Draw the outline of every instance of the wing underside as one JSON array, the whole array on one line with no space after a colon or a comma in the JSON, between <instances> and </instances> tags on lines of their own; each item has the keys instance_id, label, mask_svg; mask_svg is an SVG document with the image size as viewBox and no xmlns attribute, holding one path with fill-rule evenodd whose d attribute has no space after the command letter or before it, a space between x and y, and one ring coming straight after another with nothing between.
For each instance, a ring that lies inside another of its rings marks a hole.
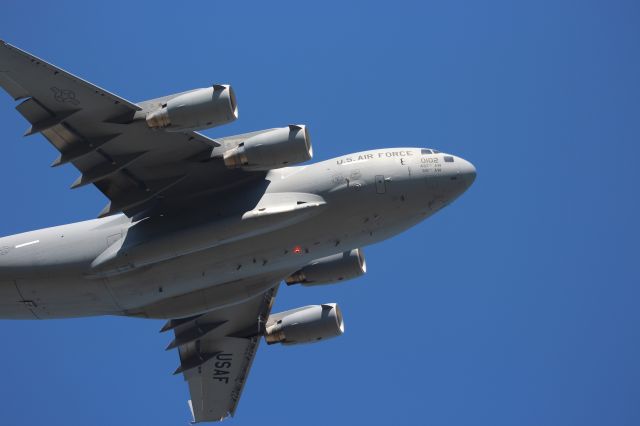
<instances>
[{"instance_id":1,"label":"wing underside","mask_svg":"<svg viewBox=\"0 0 640 426\"><path fill-rule=\"evenodd\" d=\"M195 317L169 321L162 331L173 330L175 337L167 349L179 348L180 366L176 369L175 374L182 373L188 384L191 398L189 402L195 422L218 421L234 414L257 350L264 326L270 313L277 290L276 286L264 293L245 302Z\"/></svg>"},{"instance_id":2,"label":"wing underside","mask_svg":"<svg viewBox=\"0 0 640 426\"><path fill-rule=\"evenodd\" d=\"M222 151L228 148L230 142L220 143L194 131L172 132L150 129L144 119L147 110L166 97L136 104L111 93L0 40L0 86L13 98L20 101L16 108L30 124L24 135L42 134L61 154L51 165L73 164L82 174L71 185L72 189L93 183L110 201L98 216L104 216L120 212L131 216L158 206L169 208L194 197L202 196L250 181L263 175L225 168L221 157Z\"/></svg>"}]
</instances>

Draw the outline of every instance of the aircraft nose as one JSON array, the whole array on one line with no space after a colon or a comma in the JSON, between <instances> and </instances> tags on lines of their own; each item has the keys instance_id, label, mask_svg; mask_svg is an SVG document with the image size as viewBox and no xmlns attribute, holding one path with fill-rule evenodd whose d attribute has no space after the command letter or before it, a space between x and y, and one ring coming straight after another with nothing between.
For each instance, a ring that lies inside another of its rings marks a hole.
<instances>
[{"instance_id":1,"label":"aircraft nose","mask_svg":"<svg viewBox=\"0 0 640 426\"><path fill-rule=\"evenodd\" d=\"M466 188L470 187L474 181L476 177L476 169L474 165L470 162L459 157L459 175L461 179L465 184Z\"/></svg>"}]
</instances>

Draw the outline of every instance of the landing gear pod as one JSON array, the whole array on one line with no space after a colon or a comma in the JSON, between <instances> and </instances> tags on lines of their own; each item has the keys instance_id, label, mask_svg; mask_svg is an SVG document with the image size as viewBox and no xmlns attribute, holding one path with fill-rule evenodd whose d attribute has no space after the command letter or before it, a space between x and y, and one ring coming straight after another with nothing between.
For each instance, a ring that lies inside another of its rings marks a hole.
<instances>
[{"instance_id":1,"label":"landing gear pod","mask_svg":"<svg viewBox=\"0 0 640 426\"><path fill-rule=\"evenodd\" d=\"M230 168L241 168L253 170L267 170L303 162L312 158L313 153L308 128L304 125L290 125L286 127L264 132L247 139L236 147L229 150L223 154L225 165Z\"/></svg>"},{"instance_id":2,"label":"landing gear pod","mask_svg":"<svg viewBox=\"0 0 640 426\"><path fill-rule=\"evenodd\" d=\"M208 88L197 89L177 96L166 102L160 109L150 112L146 118L147 125L151 128L163 129L167 131L188 131L205 129L229 123L239 118L235 93L230 85L215 85Z\"/></svg>"},{"instance_id":3,"label":"landing gear pod","mask_svg":"<svg viewBox=\"0 0 640 426\"><path fill-rule=\"evenodd\" d=\"M290 276L285 281L287 285L300 284L307 286L330 284L351 279L356 278L366 273L366 262L362 249L354 249L315 260Z\"/></svg>"},{"instance_id":4,"label":"landing gear pod","mask_svg":"<svg viewBox=\"0 0 640 426\"><path fill-rule=\"evenodd\" d=\"M288 345L306 343L312 343L317 341L324 340L342 335L345 329L342 313L336 303L328 303L330 304L313 305L300 308L271 315L267 322L265 330L265 339L268 344L280 343Z\"/></svg>"}]
</instances>

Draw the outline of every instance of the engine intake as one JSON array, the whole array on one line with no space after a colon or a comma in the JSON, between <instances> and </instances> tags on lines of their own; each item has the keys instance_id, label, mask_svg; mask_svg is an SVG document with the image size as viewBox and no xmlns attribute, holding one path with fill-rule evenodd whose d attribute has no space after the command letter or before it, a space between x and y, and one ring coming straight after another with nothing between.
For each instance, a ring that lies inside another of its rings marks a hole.
<instances>
[{"instance_id":1,"label":"engine intake","mask_svg":"<svg viewBox=\"0 0 640 426\"><path fill-rule=\"evenodd\" d=\"M254 170L268 170L306 161L312 158L313 152L308 129L305 125L290 125L286 127L272 130L250 137L243 142L223 154L225 165L230 168L242 168Z\"/></svg>"},{"instance_id":2,"label":"engine intake","mask_svg":"<svg viewBox=\"0 0 640 426\"><path fill-rule=\"evenodd\" d=\"M239 118L235 93L230 85L215 85L211 87L198 89L174 97L167 101L160 109L150 112L146 118L147 125L151 128L159 128L169 131L185 131L205 129L229 123Z\"/></svg>"},{"instance_id":3,"label":"engine intake","mask_svg":"<svg viewBox=\"0 0 640 426\"><path fill-rule=\"evenodd\" d=\"M341 311L335 302L330 304L314 305L299 308L271 315L267 321L265 333L265 339L268 344L280 343L289 345L315 342L339 336L343 334L345 329Z\"/></svg>"},{"instance_id":4,"label":"engine intake","mask_svg":"<svg viewBox=\"0 0 640 426\"><path fill-rule=\"evenodd\" d=\"M305 286L324 285L356 278L366 273L366 261L362 249L354 249L315 260L290 276L285 281L287 285L300 284Z\"/></svg>"}]
</instances>

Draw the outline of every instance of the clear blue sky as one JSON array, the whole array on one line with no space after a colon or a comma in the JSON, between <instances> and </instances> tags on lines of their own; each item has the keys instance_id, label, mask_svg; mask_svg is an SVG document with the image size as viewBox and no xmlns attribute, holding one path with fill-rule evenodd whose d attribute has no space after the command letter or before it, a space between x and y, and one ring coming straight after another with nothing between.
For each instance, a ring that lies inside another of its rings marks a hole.
<instances>
[{"instance_id":1,"label":"clear blue sky","mask_svg":"<svg viewBox=\"0 0 640 426\"><path fill-rule=\"evenodd\" d=\"M207 134L215 136L301 122L310 125L317 160L371 148L398 146L429 146L467 158L477 166L479 176L470 191L445 210L405 234L366 250L370 274L357 281L314 289L286 288L280 292L276 310L314 303L339 301L346 317L347 331L343 337L315 345L295 347L261 347L235 419L227 424L343 425L640 425L639 197L640 167L640 7L636 1L544 1L304 2L64 2L6 1L0 14L0 37L135 102L217 82L234 84L239 99L240 120ZM162 322L120 318L97 318L40 322L1 321L0 425L185 425L190 418L186 383L171 374L178 362L176 353L163 351L170 337L157 333ZM1 235L95 217L106 201L95 188L67 189L78 173L72 167L49 169L56 153L41 136L20 138L27 125L4 94L0 100Z\"/></svg>"}]
</instances>

